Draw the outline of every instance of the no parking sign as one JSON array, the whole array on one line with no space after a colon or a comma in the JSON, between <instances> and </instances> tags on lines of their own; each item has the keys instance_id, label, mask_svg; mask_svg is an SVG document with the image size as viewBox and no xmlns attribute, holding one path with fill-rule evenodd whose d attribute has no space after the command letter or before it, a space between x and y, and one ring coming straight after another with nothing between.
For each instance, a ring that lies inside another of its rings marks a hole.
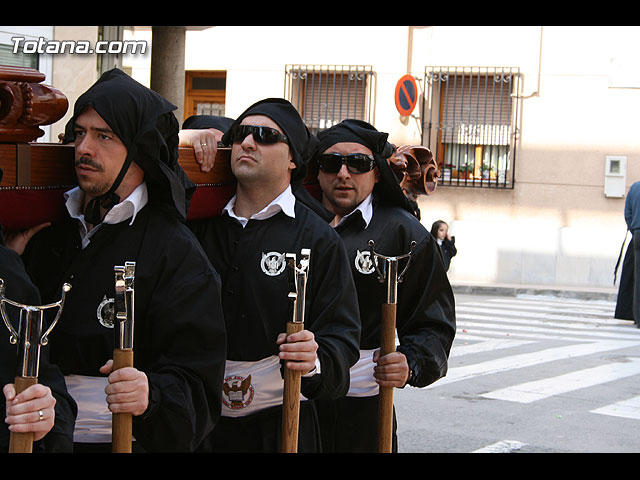
<instances>
[{"instance_id":1,"label":"no parking sign","mask_svg":"<svg viewBox=\"0 0 640 480\"><path fill-rule=\"evenodd\" d=\"M396 107L399 113L404 116L409 116L415 107L417 102L417 85L414 77L410 74L406 74L399 79L396 86L394 99Z\"/></svg>"}]
</instances>

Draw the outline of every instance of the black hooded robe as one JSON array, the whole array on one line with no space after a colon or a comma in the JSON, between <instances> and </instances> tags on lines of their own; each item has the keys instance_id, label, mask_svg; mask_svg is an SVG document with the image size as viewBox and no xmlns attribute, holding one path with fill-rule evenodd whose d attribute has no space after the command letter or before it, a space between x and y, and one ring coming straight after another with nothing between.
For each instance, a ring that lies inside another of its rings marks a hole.
<instances>
[{"instance_id":1,"label":"black hooded robe","mask_svg":"<svg viewBox=\"0 0 640 480\"><path fill-rule=\"evenodd\" d=\"M398 351L404 354L413 373L410 385L417 387L427 386L446 374L449 354L455 333L454 297L435 240L413 215L401 208L388 205L378 197L374 196L372 220L367 227L358 211L335 228L345 244L358 294L362 331L361 350L371 350L380 348L381 326L381 306L386 300L386 283L381 283L375 271L364 273L356 266L363 252L369 252L368 240L374 240L376 252L389 257L409 253L411 241L416 241L409 266L402 282L398 284L396 325L399 342ZM377 452L378 395L369 397L344 397L334 402L318 402L318 410L322 430L323 452ZM394 421L393 443L395 452L397 445Z\"/></svg>"},{"instance_id":2,"label":"black hooded robe","mask_svg":"<svg viewBox=\"0 0 640 480\"><path fill-rule=\"evenodd\" d=\"M220 278L207 259L196 239L184 223L193 186L177 163L178 125L172 111L175 107L154 92L139 84L119 70L115 69L104 74L76 103L73 121L88 106L95 109L127 147L129 161L135 161L144 171L150 200L138 213L132 226L129 219L117 224L101 224L88 245L82 249L76 220L69 217L39 232L30 242L24 255L27 268L45 301L51 300L64 281L72 284L61 319L51 335L51 358L65 374L101 376L98 370L114 353L114 331L100 323L102 301L114 297L114 266L136 261L135 290L134 367L146 373L149 383L149 407L145 413L133 418L133 436L145 452L193 451L213 428L220 414L220 389L224 368L226 338L220 300Z\"/></svg>"},{"instance_id":3,"label":"black hooded robe","mask_svg":"<svg viewBox=\"0 0 640 480\"><path fill-rule=\"evenodd\" d=\"M381 178L373 190L373 213L368 227L359 211L355 211L335 227L346 247L357 291L362 328L360 350L374 350L380 347L382 304L387 301L386 282L380 282L376 271L365 264L370 241L374 240L374 252L387 256L404 255L410 251L412 242L416 241L409 266L397 291L396 331L399 342L397 350L405 355L412 374L408 385L423 387L446 375L450 350L456 331L454 297L436 241L415 216L414 211L398 183L386 160L393 151L393 146L386 141L387 135L364 122L356 120L347 120L319 134L319 153L336 143L351 142L363 144L372 150ZM324 452L378 452L378 394L370 396L346 396L334 402L317 402ZM392 450L397 451L396 425L394 412ZM398 274L406 263L401 260Z\"/></svg>"},{"instance_id":4,"label":"black hooded robe","mask_svg":"<svg viewBox=\"0 0 640 480\"><path fill-rule=\"evenodd\" d=\"M247 115L267 115L284 130L296 166L291 179L292 192L296 198L294 219L281 212L267 219L250 220L244 228L234 219L225 214L209 220L194 222L191 226L222 279L222 295L227 335L227 360L255 362L278 354L277 335L286 332L286 323L291 320L288 268L274 276L266 275L261 266L263 256L272 252L300 254L301 249L311 249L306 301L305 329L314 333L321 372L302 379L301 394L312 401L301 401L298 452L316 452L321 450L314 400L320 398L334 399L344 395L349 385L349 368L357 361L360 329L355 288L348 268L344 246L334 230L303 203L299 195L305 192L302 182L306 173L306 163L311 157L317 143L293 106L283 99L265 99L248 108L234 123L239 124ZM217 452L276 452L280 450L282 408L280 404L242 417L223 417L209 438L205 450ZM223 143L228 143L232 125L223 138Z\"/></svg>"},{"instance_id":5,"label":"black hooded robe","mask_svg":"<svg viewBox=\"0 0 640 480\"><path fill-rule=\"evenodd\" d=\"M261 269L262 255L271 252L300 254L301 249L307 248L311 250L306 299L305 329L314 332L322 373L302 379L302 394L309 399L326 398L332 400L345 394L349 384L349 368L357 360L360 329L354 284L347 266L346 253L338 235L322 220L300 202L296 202L294 219L281 212L266 220L250 220L244 229L237 221L226 214L207 221L194 222L192 227L222 279L222 296L227 335L227 359L239 361L256 361L278 353L277 335L286 331L286 323L291 320L288 268L276 276L268 276ZM276 452L279 448L281 420L281 406L242 418L223 418L210 437L212 451L249 451ZM299 452L316 452L319 446L314 406L311 402L302 402L299 441ZM252 434L258 443L254 444L248 439Z\"/></svg>"}]
</instances>

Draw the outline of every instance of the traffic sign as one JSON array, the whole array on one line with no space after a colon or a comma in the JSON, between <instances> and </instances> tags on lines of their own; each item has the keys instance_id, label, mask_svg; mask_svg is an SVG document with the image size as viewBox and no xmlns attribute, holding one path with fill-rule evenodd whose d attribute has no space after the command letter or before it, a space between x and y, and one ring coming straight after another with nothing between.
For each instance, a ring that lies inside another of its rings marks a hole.
<instances>
[{"instance_id":1,"label":"traffic sign","mask_svg":"<svg viewBox=\"0 0 640 480\"><path fill-rule=\"evenodd\" d=\"M417 104L417 85L414 77L407 73L398 80L395 91L395 104L399 113L404 116L409 116Z\"/></svg>"}]
</instances>

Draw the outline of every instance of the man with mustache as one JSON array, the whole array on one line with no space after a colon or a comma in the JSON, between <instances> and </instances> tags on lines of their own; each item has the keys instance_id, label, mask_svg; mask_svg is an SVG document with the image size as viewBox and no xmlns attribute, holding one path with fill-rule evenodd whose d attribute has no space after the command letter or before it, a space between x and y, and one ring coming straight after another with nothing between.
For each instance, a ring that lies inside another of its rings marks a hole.
<instances>
[{"instance_id":1,"label":"man with mustache","mask_svg":"<svg viewBox=\"0 0 640 480\"><path fill-rule=\"evenodd\" d=\"M330 400L344 395L349 385L349 367L357 360L360 329L354 284L347 263L346 253L338 235L300 200L304 192L299 190L306 173L306 165L317 143L293 106L287 101L275 98L258 102L247 109L227 131L222 140L226 144L231 144L231 168L237 180L236 193L219 217L194 223L192 227L222 279L222 299L228 338L222 418L201 450L213 452L279 452L281 443L283 380L281 369L286 368L300 371L302 375L298 452L320 452L319 432L313 399L326 398ZM299 262L301 249L311 249L305 307L305 329L286 337L286 323L292 319L289 282L290 268L286 266L284 256L294 252Z\"/></svg>"},{"instance_id":2,"label":"man with mustache","mask_svg":"<svg viewBox=\"0 0 640 480\"><path fill-rule=\"evenodd\" d=\"M357 120L346 120L318 134L319 145L317 158L318 179L322 192L322 204L333 217L330 223L345 243L357 291L362 327L359 362L351 369L351 381L348 393L337 402L318 401L318 408L324 452L378 452L378 386L400 388L406 385L425 387L446 374L449 353L455 334L455 317L454 298L436 242L417 219L387 160L394 151L394 146L387 142L387 134L376 130L371 124ZM386 284L379 281L370 253L369 240L375 240L374 252L387 256L404 255L410 251L412 241L416 242L407 271L398 287L396 326L400 344L395 352L380 357L381 306L386 300ZM393 451L398 451L394 420Z\"/></svg>"},{"instance_id":3,"label":"man with mustache","mask_svg":"<svg viewBox=\"0 0 640 480\"><path fill-rule=\"evenodd\" d=\"M50 336L50 359L62 369L68 389L78 404L78 418L74 434L74 452L106 452L111 450L111 413L132 413L133 421L134 451L193 451L213 428L220 414L220 395L225 353L225 335L220 298L220 280L196 239L184 223L193 186L178 164L178 123L173 113L175 106L116 68L106 73L77 100L68 131L73 132L76 156L75 167L79 186L66 193L68 217L40 231L30 241L23 255L27 268L47 303L58 294L64 281L72 284L60 321ZM113 371L114 332L113 328L114 266L135 261L134 366Z\"/></svg>"}]
</instances>

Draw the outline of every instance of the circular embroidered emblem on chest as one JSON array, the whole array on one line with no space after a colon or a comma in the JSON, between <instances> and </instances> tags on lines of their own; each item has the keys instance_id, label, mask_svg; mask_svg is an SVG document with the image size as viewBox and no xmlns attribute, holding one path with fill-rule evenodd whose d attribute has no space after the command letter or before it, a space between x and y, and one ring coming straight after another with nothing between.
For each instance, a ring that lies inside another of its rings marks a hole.
<instances>
[{"instance_id":1,"label":"circular embroidered emblem on chest","mask_svg":"<svg viewBox=\"0 0 640 480\"><path fill-rule=\"evenodd\" d=\"M285 259L285 255L278 252L270 252L266 254L262 252L262 257L260 265L263 272L267 275L272 276L276 276L283 272L285 268L286 264Z\"/></svg>"},{"instance_id":2,"label":"circular embroidered emblem on chest","mask_svg":"<svg viewBox=\"0 0 640 480\"><path fill-rule=\"evenodd\" d=\"M97 309L97 317L100 324L107 328L114 328L114 298L107 298L105 294L102 302L99 305Z\"/></svg>"},{"instance_id":3,"label":"circular embroidered emblem on chest","mask_svg":"<svg viewBox=\"0 0 640 480\"><path fill-rule=\"evenodd\" d=\"M355 267L360 273L365 274L370 274L375 271L375 267L371 258L371 252L366 250L364 251L357 250L357 253L355 259Z\"/></svg>"},{"instance_id":4,"label":"circular embroidered emblem on chest","mask_svg":"<svg viewBox=\"0 0 640 480\"><path fill-rule=\"evenodd\" d=\"M250 405L254 397L254 389L251 383L251 375L246 378L240 376L232 375L225 378L223 384L223 390L222 401L228 408L235 409L240 409L245 408Z\"/></svg>"}]
</instances>

